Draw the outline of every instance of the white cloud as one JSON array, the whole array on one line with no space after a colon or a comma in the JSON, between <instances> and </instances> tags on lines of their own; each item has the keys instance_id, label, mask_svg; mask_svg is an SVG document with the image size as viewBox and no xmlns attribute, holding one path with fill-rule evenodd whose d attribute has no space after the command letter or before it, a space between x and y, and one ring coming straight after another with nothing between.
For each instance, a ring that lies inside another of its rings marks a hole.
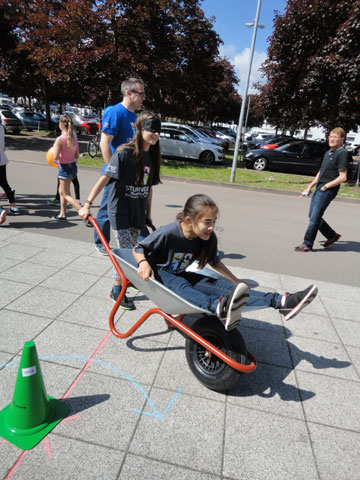
<instances>
[{"instance_id":1,"label":"white cloud","mask_svg":"<svg viewBox=\"0 0 360 480\"><path fill-rule=\"evenodd\" d=\"M227 57L232 64L234 65L236 74L240 80L238 90L241 96L244 92L247 80L251 49L246 47L241 53L236 53L236 47L233 45L220 46L220 55ZM259 70L262 63L266 60L267 56L265 52L259 52L255 50L254 52L250 77L248 93L250 94L258 92L253 88L253 84L262 81L261 74Z\"/></svg>"}]
</instances>

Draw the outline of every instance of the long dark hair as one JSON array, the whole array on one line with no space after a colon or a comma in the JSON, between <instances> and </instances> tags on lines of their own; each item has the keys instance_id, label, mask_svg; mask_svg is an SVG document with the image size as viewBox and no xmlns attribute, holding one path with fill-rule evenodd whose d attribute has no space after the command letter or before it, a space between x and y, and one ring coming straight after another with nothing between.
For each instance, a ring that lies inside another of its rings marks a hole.
<instances>
[{"instance_id":1,"label":"long dark hair","mask_svg":"<svg viewBox=\"0 0 360 480\"><path fill-rule=\"evenodd\" d=\"M196 194L188 198L182 211L177 214L176 218L179 222L183 222L186 217L190 217L192 221L196 222L203 213L206 208L214 209L218 212L220 212L215 202L208 196L204 194ZM212 259L216 252L217 241L214 231L208 241L200 239L201 251L198 259L199 267L204 268L208 262Z\"/></svg>"},{"instance_id":2,"label":"long dark hair","mask_svg":"<svg viewBox=\"0 0 360 480\"><path fill-rule=\"evenodd\" d=\"M134 152L136 159L136 178L138 185L142 185L144 174L143 147L142 131L146 120L156 118L160 120L158 116L149 111L143 111L138 116L135 123L136 131L134 136L131 141L119 147L117 151L126 150L131 150ZM154 171L152 184L155 185L161 183L160 176L160 172L161 154L159 140L155 145L151 145L149 150L153 155Z\"/></svg>"}]
</instances>

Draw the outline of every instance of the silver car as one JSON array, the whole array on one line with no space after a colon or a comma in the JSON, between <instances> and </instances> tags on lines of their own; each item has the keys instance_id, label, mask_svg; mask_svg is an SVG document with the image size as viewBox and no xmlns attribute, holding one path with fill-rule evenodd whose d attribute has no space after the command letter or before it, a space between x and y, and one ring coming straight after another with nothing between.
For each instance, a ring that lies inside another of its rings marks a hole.
<instances>
[{"instance_id":1,"label":"silver car","mask_svg":"<svg viewBox=\"0 0 360 480\"><path fill-rule=\"evenodd\" d=\"M171 128L166 126L161 129L160 140L161 152L164 157L173 158L197 160L207 165L224 161L225 157L224 149L214 144L204 142L187 133L186 133L175 128Z\"/></svg>"},{"instance_id":2,"label":"silver car","mask_svg":"<svg viewBox=\"0 0 360 480\"><path fill-rule=\"evenodd\" d=\"M223 141L220 139L212 137L205 133L190 125L177 123L173 122L162 122L162 126L168 128L168 127L180 130L195 138L204 143L209 143L214 144L224 149Z\"/></svg>"},{"instance_id":3,"label":"silver car","mask_svg":"<svg viewBox=\"0 0 360 480\"><path fill-rule=\"evenodd\" d=\"M46 118L43 114L39 112L27 111L23 111L18 113L17 111L16 116L22 121L23 127L29 131L36 129L40 129L47 130L48 128L48 124ZM51 120L51 129L55 129L55 124Z\"/></svg>"},{"instance_id":4,"label":"silver car","mask_svg":"<svg viewBox=\"0 0 360 480\"><path fill-rule=\"evenodd\" d=\"M22 129L23 129L23 125L20 119L13 113L10 110L2 109L1 108L0 113L1 122L5 129L6 134L10 131L11 131L15 134L19 134Z\"/></svg>"}]
</instances>

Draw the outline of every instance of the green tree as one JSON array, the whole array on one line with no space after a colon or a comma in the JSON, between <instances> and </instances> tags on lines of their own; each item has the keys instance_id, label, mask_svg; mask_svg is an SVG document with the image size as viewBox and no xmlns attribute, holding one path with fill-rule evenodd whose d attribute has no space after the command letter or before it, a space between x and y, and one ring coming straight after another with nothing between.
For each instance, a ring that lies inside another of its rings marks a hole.
<instances>
[{"instance_id":1,"label":"green tree","mask_svg":"<svg viewBox=\"0 0 360 480\"><path fill-rule=\"evenodd\" d=\"M320 124L327 128L340 125L347 129L356 129L360 122L359 96L360 76L359 64L360 56L360 0L289 0L284 14L275 16L274 29L268 52L268 58L262 68L267 82L260 88L262 105L266 118L272 123L282 128L286 127L294 130Z\"/></svg>"},{"instance_id":2,"label":"green tree","mask_svg":"<svg viewBox=\"0 0 360 480\"><path fill-rule=\"evenodd\" d=\"M145 81L147 94L146 106L164 115L171 115L189 119L204 120L229 118L232 104L238 100L234 86L237 82L233 67L224 59L218 57L218 48L221 41L201 9L198 0L32 0L25 3L20 0L9 0L5 3L14 15L8 37L14 40L10 51L23 61L30 62L24 70L30 73L46 103L49 114L49 101L75 101L103 107L121 100L120 86L123 79L129 76L139 76Z\"/></svg>"}]
</instances>

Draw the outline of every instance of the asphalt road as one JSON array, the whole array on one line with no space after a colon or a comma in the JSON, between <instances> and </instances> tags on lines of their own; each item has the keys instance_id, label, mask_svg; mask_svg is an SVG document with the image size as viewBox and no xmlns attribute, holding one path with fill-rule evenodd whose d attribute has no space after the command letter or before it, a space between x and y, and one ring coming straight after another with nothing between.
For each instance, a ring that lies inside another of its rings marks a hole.
<instances>
[{"instance_id":1,"label":"asphalt road","mask_svg":"<svg viewBox=\"0 0 360 480\"><path fill-rule=\"evenodd\" d=\"M246 268L347 285L360 286L360 203L335 200L326 214L326 219L342 236L342 240L327 251L321 247L319 234L313 253L298 254L294 252L294 246L301 242L307 225L307 214L310 200L293 195L253 191L216 184L207 184L174 180L165 178L162 185L154 187L153 221L158 226L174 220L176 214L189 196L195 193L205 193L213 197L221 209L217 230L219 246L226 264ZM16 217L8 216L7 222L1 228L22 230L53 236L92 242L93 229L86 227L73 210L69 210L67 224L51 221L51 216L58 212L58 208L47 205L47 199L55 195L57 169L47 166L45 154L54 140L20 136L6 136L7 156L11 161L8 167L8 181L16 191L16 199L22 214ZM80 167L78 176L81 186L81 196L82 202L98 178L100 170ZM80 151L86 151L86 139L80 141ZM6 200L1 200L0 205L6 206Z\"/></svg>"}]
</instances>

